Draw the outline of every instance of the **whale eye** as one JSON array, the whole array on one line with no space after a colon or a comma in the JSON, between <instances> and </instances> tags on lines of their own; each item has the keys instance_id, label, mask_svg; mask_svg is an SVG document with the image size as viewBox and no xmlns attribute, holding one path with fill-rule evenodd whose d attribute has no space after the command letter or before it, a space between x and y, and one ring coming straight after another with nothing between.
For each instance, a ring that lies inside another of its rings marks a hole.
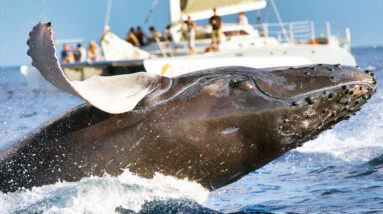
<instances>
[{"instance_id":1,"label":"whale eye","mask_svg":"<svg viewBox=\"0 0 383 214\"><path fill-rule=\"evenodd\" d=\"M254 82L252 80L248 79L233 79L229 81L229 86L234 89L237 89L245 91L250 90L254 88Z\"/></svg>"}]
</instances>

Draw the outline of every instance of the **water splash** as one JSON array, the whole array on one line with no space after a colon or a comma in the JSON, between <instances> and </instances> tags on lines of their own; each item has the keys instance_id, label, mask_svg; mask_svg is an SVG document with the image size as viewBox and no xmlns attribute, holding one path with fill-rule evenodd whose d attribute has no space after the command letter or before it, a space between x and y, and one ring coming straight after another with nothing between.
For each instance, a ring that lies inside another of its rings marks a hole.
<instances>
[{"instance_id":1,"label":"water splash","mask_svg":"<svg viewBox=\"0 0 383 214\"><path fill-rule=\"evenodd\" d=\"M13 193L4 194L0 192L0 211L7 213L19 212L70 213L114 213L117 207L138 212L142 207L144 203L156 200L183 199L194 201L201 204L207 199L209 192L200 185L196 183L185 180L180 180L173 177L157 174L151 179L142 178L133 174L128 171L124 171L124 173L117 177L106 176L85 178L78 182L59 182L55 184L40 187L36 187L31 190L23 190Z\"/></svg>"}]
</instances>

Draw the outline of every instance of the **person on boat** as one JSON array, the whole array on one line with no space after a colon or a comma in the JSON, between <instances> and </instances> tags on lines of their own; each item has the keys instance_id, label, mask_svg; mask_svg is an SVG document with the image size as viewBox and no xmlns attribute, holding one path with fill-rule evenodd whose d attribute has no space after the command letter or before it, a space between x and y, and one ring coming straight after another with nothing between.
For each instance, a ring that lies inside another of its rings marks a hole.
<instances>
[{"instance_id":1,"label":"person on boat","mask_svg":"<svg viewBox=\"0 0 383 214\"><path fill-rule=\"evenodd\" d=\"M142 30L140 26L139 26L136 28L135 35L139 42L140 46L144 46L146 45L145 40L147 37L146 35Z\"/></svg>"},{"instance_id":2,"label":"person on boat","mask_svg":"<svg viewBox=\"0 0 383 214\"><path fill-rule=\"evenodd\" d=\"M137 37L136 34L136 33L133 27L131 28L130 29L130 30L125 40L131 44L137 47L141 46L140 45L140 42Z\"/></svg>"},{"instance_id":3,"label":"person on boat","mask_svg":"<svg viewBox=\"0 0 383 214\"><path fill-rule=\"evenodd\" d=\"M164 34L164 39L169 42L172 42L173 40L172 34L171 31L171 25L167 25L164 31L163 36Z\"/></svg>"},{"instance_id":4,"label":"person on boat","mask_svg":"<svg viewBox=\"0 0 383 214\"><path fill-rule=\"evenodd\" d=\"M194 22L192 20L190 16L188 16L186 22L185 20L186 32L188 42L189 54L190 55L196 54L195 53L195 30L196 26Z\"/></svg>"},{"instance_id":5,"label":"person on boat","mask_svg":"<svg viewBox=\"0 0 383 214\"><path fill-rule=\"evenodd\" d=\"M249 24L248 19L245 15L244 12L240 12L238 15L238 21L237 19L238 24L244 25L248 25Z\"/></svg>"},{"instance_id":6,"label":"person on boat","mask_svg":"<svg viewBox=\"0 0 383 214\"><path fill-rule=\"evenodd\" d=\"M150 32L152 37L150 39L149 37L147 42L148 44L156 42L158 42L156 43L160 42L161 34L156 30L154 26L150 26L149 29Z\"/></svg>"},{"instance_id":7,"label":"person on boat","mask_svg":"<svg viewBox=\"0 0 383 214\"><path fill-rule=\"evenodd\" d=\"M88 60L91 61L98 61L102 59L101 51L100 49L94 40L90 41L88 48Z\"/></svg>"},{"instance_id":8,"label":"person on boat","mask_svg":"<svg viewBox=\"0 0 383 214\"><path fill-rule=\"evenodd\" d=\"M63 48L61 52L61 59L63 63L69 63L73 62L73 53L70 47L67 43L64 43L63 46Z\"/></svg>"},{"instance_id":9,"label":"person on boat","mask_svg":"<svg viewBox=\"0 0 383 214\"><path fill-rule=\"evenodd\" d=\"M211 43L211 49L215 51L219 49L221 37L222 19L221 17L217 15L216 9L214 7L213 11L213 15L209 20L209 22L212 28Z\"/></svg>"},{"instance_id":10,"label":"person on boat","mask_svg":"<svg viewBox=\"0 0 383 214\"><path fill-rule=\"evenodd\" d=\"M164 45L167 51L168 51L167 55L171 57L171 56L175 55L174 54L173 50L176 46L174 42L173 37L171 30L171 26L169 23L164 30L162 39L163 37L164 41Z\"/></svg>"},{"instance_id":11,"label":"person on boat","mask_svg":"<svg viewBox=\"0 0 383 214\"><path fill-rule=\"evenodd\" d=\"M79 44L78 42L77 47L73 52L74 60L76 62L82 62L86 61L87 57L87 52L85 48L84 48L80 42Z\"/></svg>"}]
</instances>

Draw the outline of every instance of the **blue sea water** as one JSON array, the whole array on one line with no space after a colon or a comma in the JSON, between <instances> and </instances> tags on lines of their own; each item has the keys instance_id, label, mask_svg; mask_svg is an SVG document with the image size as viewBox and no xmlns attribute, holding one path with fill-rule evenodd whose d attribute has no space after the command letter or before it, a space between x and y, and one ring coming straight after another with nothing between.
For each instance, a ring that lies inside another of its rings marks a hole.
<instances>
[{"instance_id":1,"label":"blue sea water","mask_svg":"<svg viewBox=\"0 0 383 214\"><path fill-rule=\"evenodd\" d=\"M85 178L78 182L71 183L63 182L7 194L0 193L0 213L130 213L134 212L147 213L213 213L220 212L229 213L233 212L312 213L383 213L383 96L382 92L383 68L383 48L371 48L354 48L353 53L361 67L374 70L378 80L378 91L357 115L339 124L332 129L323 133L316 139L274 161L261 169L251 173L237 182L212 192L206 190L196 183L158 174L152 179L144 179L125 171L121 176L115 177L106 176ZM0 151L45 122L82 103L79 99L56 90L30 89L17 68L0 68L0 130Z\"/></svg>"}]
</instances>

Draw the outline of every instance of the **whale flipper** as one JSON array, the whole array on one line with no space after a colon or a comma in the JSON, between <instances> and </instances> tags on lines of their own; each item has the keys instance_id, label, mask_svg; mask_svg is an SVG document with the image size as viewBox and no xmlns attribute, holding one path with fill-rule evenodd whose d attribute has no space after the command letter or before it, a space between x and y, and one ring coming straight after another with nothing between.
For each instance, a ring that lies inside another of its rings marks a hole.
<instances>
[{"instance_id":1,"label":"whale flipper","mask_svg":"<svg viewBox=\"0 0 383 214\"><path fill-rule=\"evenodd\" d=\"M27 43L29 47L28 54L32 59L32 65L38 69L45 79L58 88L81 98L97 108L106 112L116 114L130 111L147 95L157 88L161 79L167 77L162 77L143 72L109 77L94 76L84 81L72 81L68 80L60 66L58 59L56 55L56 50L54 45L53 34L50 23L40 23L35 26L30 34L30 37Z\"/></svg>"}]
</instances>

